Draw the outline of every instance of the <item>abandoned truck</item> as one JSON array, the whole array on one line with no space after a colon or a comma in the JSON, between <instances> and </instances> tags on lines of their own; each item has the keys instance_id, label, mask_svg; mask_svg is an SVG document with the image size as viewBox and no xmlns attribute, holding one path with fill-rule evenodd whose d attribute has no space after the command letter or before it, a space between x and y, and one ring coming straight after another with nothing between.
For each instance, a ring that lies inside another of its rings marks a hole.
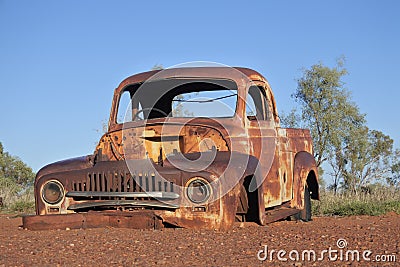
<instances>
[{"instance_id":1,"label":"abandoned truck","mask_svg":"<svg viewBox=\"0 0 400 267\"><path fill-rule=\"evenodd\" d=\"M313 155L313 148L309 129L281 129L274 96L266 79L256 71L245 68L213 67L187 67L151 71L137 74L127 78L115 89L107 132L101 138L93 154L47 165L38 172L35 181L36 215L23 216L23 227L31 230L102 227L153 228L169 227L202 228L225 230L230 228L235 221L253 221L262 225L292 216L307 222L311 217L311 199L319 199L317 167Z\"/></svg>"}]
</instances>

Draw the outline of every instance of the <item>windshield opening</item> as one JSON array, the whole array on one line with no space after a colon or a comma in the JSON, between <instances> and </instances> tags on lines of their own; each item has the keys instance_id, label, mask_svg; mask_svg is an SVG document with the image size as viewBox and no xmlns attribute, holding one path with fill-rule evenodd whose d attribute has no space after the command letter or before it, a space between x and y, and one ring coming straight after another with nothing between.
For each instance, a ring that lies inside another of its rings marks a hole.
<instances>
[{"instance_id":1,"label":"windshield opening","mask_svg":"<svg viewBox=\"0 0 400 267\"><path fill-rule=\"evenodd\" d=\"M175 79L167 79L157 81L147 82L141 85L137 84L126 88L120 98L117 116L117 123L167 117L211 117L216 118L229 117L233 117L235 113L237 100L237 86L232 80L219 80L215 79L211 80Z\"/></svg>"}]
</instances>

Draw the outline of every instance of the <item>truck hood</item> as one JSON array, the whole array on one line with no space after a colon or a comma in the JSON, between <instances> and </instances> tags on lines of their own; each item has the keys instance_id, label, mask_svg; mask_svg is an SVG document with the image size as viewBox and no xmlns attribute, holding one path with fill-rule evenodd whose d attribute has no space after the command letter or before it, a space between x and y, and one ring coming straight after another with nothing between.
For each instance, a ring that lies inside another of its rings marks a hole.
<instances>
[{"instance_id":1,"label":"truck hood","mask_svg":"<svg viewBox=\"0 0 400 267\"><path fill-rule=\"evenodd\" d=\"M45 166L39 170L36 176L36 180L45 175L53 173L57 173L65 171L77 170L82 169L88 168L93 166L93 155L88 155L86 156L78 157L60 161L53 163L49 164Z\"/></svg>"},{"instance_id":2,"label":"truck hood","mask_svg":"<svg viewBox=\"0 0 400 267\"><path fill-rule=\"evenodd\" d=\"M206 123L212 121L204 118L200 120L196 119L189 123L182 123L178 120L167 122L149 122L145 125L128 124L122 129L116 130L104 135L96 149L97 153L101 152L101 155L105 155L105 160L130 160L150 158L155 162L161 163L169 155L179 153L183 154L210 151L214 150L221 151L230 151L230 136L222 125Z\"/></svg>"}]
</instances>

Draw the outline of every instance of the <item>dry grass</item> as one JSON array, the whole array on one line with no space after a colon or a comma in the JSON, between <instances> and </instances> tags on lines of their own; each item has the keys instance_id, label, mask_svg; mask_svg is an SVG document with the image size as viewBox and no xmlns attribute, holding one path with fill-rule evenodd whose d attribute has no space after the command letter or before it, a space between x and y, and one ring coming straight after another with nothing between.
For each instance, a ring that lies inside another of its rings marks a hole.
<instances>
[{"instance_id":1,"label":"dry grass","mask_svg":"<svg viewBox=\"0 0 400 267\"><path fill-rule=\"evenodd\" d=\"M343 193L335 195L333 192L327 191L321 193L321 201L312 201L312 207L313 215L320 216L332 216L369 215L374 216L384 214L388 212L395 212L400 215L400 190L394 188L383 186L379 186L367 193L351 194L347 193Z\"/></svg>"}]
</instances>

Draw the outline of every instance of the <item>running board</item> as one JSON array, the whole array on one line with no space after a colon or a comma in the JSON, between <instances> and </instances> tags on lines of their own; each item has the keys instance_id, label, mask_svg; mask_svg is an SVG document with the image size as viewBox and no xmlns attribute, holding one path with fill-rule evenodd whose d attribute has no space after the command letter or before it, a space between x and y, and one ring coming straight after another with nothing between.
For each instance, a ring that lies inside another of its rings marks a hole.
<instances>
[{"instance_id":1,"label":"running board","mask_svg":"<svg viewBox=\"0 0 400 267\"><path fill-rule=\"evenodd\" d=\"M300 212L302 210L291 208L285 207L281 207L276 209L271 210L267 210L266 213L265 221L267 224L270 223L283 219L296 214Z\"/></svg>"}]
</instances>

